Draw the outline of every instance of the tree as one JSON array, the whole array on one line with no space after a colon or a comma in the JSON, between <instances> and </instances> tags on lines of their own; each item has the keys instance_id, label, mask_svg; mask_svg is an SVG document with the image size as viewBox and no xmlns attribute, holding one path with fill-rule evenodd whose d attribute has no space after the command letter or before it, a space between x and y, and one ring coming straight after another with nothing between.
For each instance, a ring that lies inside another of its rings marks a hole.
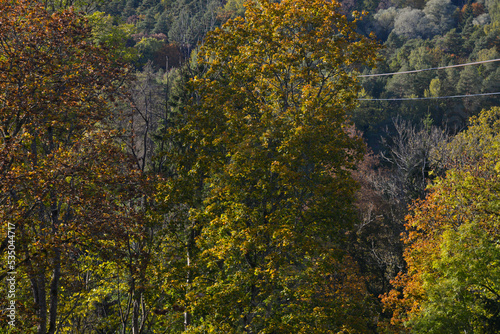
<instances>
[{"instance_id":1,"label":"tree","mask_svg":"<svg viewBox=\"0 0 500 334\"><path fill-rule=\"evenodd\" d=\"M87 15L86 17L92 29L92 44L101 45L108 49L111 53L116 55L117 60L124 61L129 63L136 62L138 57L137 50L134 48L127 45L131 37L134 27L132 24L121 24L117 26L113 24L113 17L110 15L106 15L102 12L95 11L92 15Z\"/></svg>"},{"instance_id":2,"label":"tree","mask_svg":"<svg viewBox=\"0 0 500 334\"><path fill-rule=\"evenodd\" d=\"M155 23L154 10L155 9L151 8L150 9L146 11L145 18L136 24L136 28L138 32L141 32L145 34L152 32L155 27Z\"/></svg>"},{"instance_id":3,"label":"tree","mask_svg":"<svg viewBox=\"0 0 500 334\"><path fill-rule=\"evenodd\" d=\"M233 17L238 16L243 16L245 12L245 10L244 1L240 0L228 0L224 6L224 9L229 15Z\"/></svg>"},{"instance_id":4,"label":"tree","mask_svg":"<svg viewBox=\"0 0 500 334\"><path fill-rule=\"evenodd\" d=\"M390 7L388 8L379 10L374 16L374 18L383 31L381 32L385 33L385 37L386 36L393 30L394 26L394 21L398 14L398 10L394 7Z\"/></svg>"},{"instance_id":5,"label":"tree","mask_svg":"<svg viewBox=\"0 0 500 334\"><path fill-rule=\"evenodd\" d=\"M171 11L172 21L168 35L169 41L177 43L186 50L186 58L188 58L191 51L196 47L199 42L203 41L205 35L221 23L218 14L219 9L222 7L222 2L218 0L203 1L199 0L194 0L190 1L177 1L173 3Z\"/></svg>"},{"instance_id":6,"label":"tree","mask_svg":"<svg viewBox=\"0 0 500 334\"><path fill-rule=\"evenodd\" d=\"M394 309L393 324L402 324L415 332L440 333L474 332L481 333L497 333L500 320L500 274L497 264L500 255L498 244L500 218L498 191L500 185L498 177L500 151L498 145L500 109L494 108L473 119L468 130L456 136L441 156L441 161L450 168L445 177L437 179L426 198L414 204L406 225L408 232L404 239L407 245L404 256L408 266L408 273L400 274L394 283L396 288L384 297L385 305Z\"/></svg>"},{"instance_id":7,"label":"tree","mask_svg":"<svg viewBox=\"0 0 500 334\"><path fill-rule=\"evenodd\" d=\"M156 132L160 122L165 117L166 109L166 97L165 88L161 83L161 73L154 70L150 61L144 67L143 72L137 72L135 80L128 85L128 92L127 101L120 108L122 111L119 121L120 127L128 130L130 134L126 139L130 139L126 144L130 153L134 156L137 164L137 169L144 171L149 171L152 167L152 159L154 154L155 146L153 142L152 135Z\"/></svg>"},{"instance_id":8,"label":"tree","mask_svg":"<svg viewBox=\"0 0 500 334\"><path fill-rule=\"evenodd\" d=\"M358 262L363 265L362 269L370 273L370 290L378 296L391 290L390 282L405 267L403 259L403 242L399 240L401 233L405 231L404 224L404 219L408 214L408 204L414 200L425 196L430 171L436 169L433 157L438 148L448 141L444 132L431 124L432 120L428 117L418 125L413 125L409 122L398 118L393 121L393 130L383 141L386 145L385 150L379 155L383 164L379 164L376 156L368 154L354 173L354 177L360 182L361 186L357 196L357 205L361 219L357 225L356 234L357 240L354 244L357 250Z\"/></svg>"},{"instance_id":9,"label":"tree","mask_svg":"<svg viewBox=\"0 0 500 334\"><path fill-rule=\"evenodd\" d=\"M46 10L53 12L60 10L67 9L73 7L82 12L87 13L91 13L96 10L97 7L102 4L103 0L39 0L38 2L43 5Z\"/></svg>"},{"instance_id":10,"label":"tree","mask_svg":"<svg viewBox=\"0 0 500 334\"><path fill-rule=\"evenodd\" d=\"M429 0L426 4L423 11L428 19L433 24L437 27L437 33L441 34L446 32L455 25L454 13L457 7L452 4L450 0Z\"/></svg>"},{"instance_id":11,"label":"tree","mask_svg":"<svg viewBox=\"0 0 500 334\"><path fill-rule=\"evenodd\" d=\"M486 0L485 3L488 10L488 12L492 20L492 22L494 26L498 26L500 23L500 7L499 3L493 0Z\"/></svg>"},{"instance_id":12,"label":"tree","mask_svg":"<svg viewBox=\"0 0 500 334\"><path fill-rule=\"evenodd\" d=\"M400 10L394 22L394 30L393 30L396 34L404 36L408 38L424 38L428 36L433 36L437 31L437 27L427 18L422 10L409 7Z\"/></svg>"},{"instance_id":13,"label":"tree","mask_svg":"<svg viewBox=\"0 0 500 334\"><path fill-rule=\"evenodd\" d=\"M0 117L0 220L2 227L2 242L8 226L15 226L16 242L16 268L19 284L17 306L20 311L16 322L18 332L55 333L62 324L67 314L60 314L64 300L76 298L85 286L67 279L64 275L82 274L80 260L86 252L96 252L103 256L122 240L141 230L130 227L142 225L133 202L143 196L138 190L140 179L130 166L130 160L113 138L119 135L108 126L110 118L108 104L127 76L128 68L115 60L115 56L105 49L91 43L91 31L84 17L70 10L49 14L36 0L0 1ZM2 267L2 281L12 268ZM2 246L1 254L6 257L6 249Z\"/></svg>"},{"instance_id":14,"label":"tree","mask_svg":"<svg viewBox=\"0 0 500 334\"><path fill-rule=\"evenodd\" d=\"M468 66L462 70L460 74L460 78L456 86L457 91L461 94L467 95L479 93L477 92L480 91L481 83L482 79L478 71L478 68L473 66ZM468 115L474 115L478 113L481 107L481 101L477 99L471 98L464 98L463 104Z\"/></svg>"},{"instance_id":15,"label":"tree","mask_svg":"<svg viewBox=\"0 0 500 334\"><path fill-rule=\"evenodd\" d=\"M170 24L168 16L166 11L164 11L158 18L155 24L155 26L153 32L157 34L160 33L167 35L168 33Z\"/></svg>"},{"instance_id":16,"label":"tree","mask_svg":"<svg viewBox=\"0 0 500 334\"><path fill-rule=\"evenodd\" d=\"M183 127L173 135L181 137L185 147L171 159L178 162L177 176L172 179L174 193L189 210L185 217L192 232L188 248L188 272L181 287L186 291L186 332L250 332L273 333L308 332L323 333L344 330L363 332L369 331L371 319L369 306L361 306L367 297L363 280L357 273L356 264L345 250L346 234L351 230L355 215L353 207L355 185L350 172L362 151L362 141L348 136L346 111L354 108L357 91L356 69L362 64L373 65L377 48L375 42L355 32L357 17L352 22L340 13L340 4L329 1L286 0L279 3L264 1L247 3L245 19L237 18L209 34L198 56L201 64L207 67L207 73L192 80L191 86L195 98L183 119Z\"/></svg>"}]
</instances>

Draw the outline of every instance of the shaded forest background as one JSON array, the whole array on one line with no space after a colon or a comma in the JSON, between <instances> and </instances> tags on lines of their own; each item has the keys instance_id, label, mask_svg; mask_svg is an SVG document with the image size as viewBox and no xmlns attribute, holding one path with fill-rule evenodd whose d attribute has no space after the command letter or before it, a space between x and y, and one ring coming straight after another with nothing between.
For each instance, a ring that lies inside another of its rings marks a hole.
<instances>
[{"instance_id":1,"label":"shaded forest background","mask_svg":"<svg viewBox=\"0 0 500 334\"><path fill-rule=\"evenodd\" d=\"M401 75L375 75L500 59L500 2L493 0L343 0L327 18L346 27L347 45L362 45L348 54L312 38L299 45L312 53L310 66L315 72L317 61L326 63L317 75L331 74L331 104L321 104L322 90L309 87L318 77L282 76L302 89L302 95L285 85L274 91L279 81L262 64L272 58L281 67L302 69L305 64L279 58L280 42L265 34L266 18L285 26L294 19L293 1L269 2L283 5L263 15L252 5L250 15L241 0L167 0L43 1L33 10L33 1L2 1L4 22L15 12L27 18L13 35L5 23L2 32L2 148L1 168L2 280L8 278L8 223L16 225L16 327L9 326L5 312L0 327L6 333L496 333L500 324L499 222L500 196L499 95L474 95L500 92L500 67L494 62ZM285 114L294 102L306 108L329 111L319 115L280 117L273 108ZM312 27L323 27L307 9L301 9ZM249 36L265 36L271 44L262 47ZM0 290L5 310L8 287L5 283ZM362 21L354 18L352 11L365 12ZM318 93L318 101L303 98L312 92ZM325 1L314 0L310 6L327 6ZM238 58L243 49L254 56ZM472 95L458 98L436 98L458 95ZM369 38L374 32L378 46ZM308 1L295 1L306 8Z\"/></svg>"}]
</instances>

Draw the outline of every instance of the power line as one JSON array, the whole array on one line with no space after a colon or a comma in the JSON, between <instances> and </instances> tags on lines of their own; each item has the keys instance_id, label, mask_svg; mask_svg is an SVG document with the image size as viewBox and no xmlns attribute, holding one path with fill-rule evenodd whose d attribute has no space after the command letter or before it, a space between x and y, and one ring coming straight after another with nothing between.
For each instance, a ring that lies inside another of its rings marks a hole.
<instances>
[{"instance_id":1,"label":"power line","mask_svg":"<svg viewBox=\"0 0 500 334\"><path fill-rule=\"evenodd\" d=\"M371 77L384 76L395 75L404 74L415 73L434 70L439 70L443 69L461 67L465 66L481 64L494 62L499 61L500 61L500 59L494 59L490 60L475 62L468 63L456 65L452 65L440 67L431 68L416 70L405 71L399 72L386 73L376 74L360 75L357 77Z\"/></svg>"},{"instance_id":2,"label":"power line","mask_svg":"<svg viewBox=\"0 0 500 334\"><path fill-rule=\"evenodd\" d=\"M471 94L469 95L461 95L449 96L435 97L405 98L401 98L379 99L356 99L359 101L400 101L419 100L423 100L442 99L461 98L479 96L500 95L500 92L494 92L492 93Z\"/></svg>"}]
</instances>

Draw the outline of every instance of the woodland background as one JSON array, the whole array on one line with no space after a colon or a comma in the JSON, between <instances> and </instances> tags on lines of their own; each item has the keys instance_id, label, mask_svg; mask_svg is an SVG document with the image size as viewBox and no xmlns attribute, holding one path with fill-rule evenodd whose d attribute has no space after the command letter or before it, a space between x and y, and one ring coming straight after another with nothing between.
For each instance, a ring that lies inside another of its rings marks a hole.
<instances>
[{"instance_id":1,"label":"woodland background","mask_svg":"<svg viewBox=\"0 0 500 334\"><path fill-rule=\"evenodd\" d=\"M500 94L500 74L498 61L401 75L376 75L500 59L500 1L491 0L345 0L340 3L318 0L244 2L239 0L124 0L102 1L58 0L0 0L0 215L1 228L0 297L3 311L9 304L7 278L16 269L16 327L9 326L5 310L0 323L2 333L499 333L500 321ZM15 226L15 255L10 247L9 223Z\"/></svg>"}]
</instances>

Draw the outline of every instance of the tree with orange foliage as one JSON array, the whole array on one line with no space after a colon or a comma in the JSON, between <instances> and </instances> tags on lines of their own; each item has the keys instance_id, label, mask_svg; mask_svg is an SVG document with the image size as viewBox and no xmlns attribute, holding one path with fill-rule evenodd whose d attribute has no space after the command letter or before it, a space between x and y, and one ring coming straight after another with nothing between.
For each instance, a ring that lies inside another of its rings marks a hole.
<instances>
[{"instance_id":1,"label":"tree with orange foliage","mask_svg":"<svg viewBox=\"0 0 500 334\"><path fill-rule=\"evenodd\" d=\"M90 43L90 29L84 17L69 9L51 14L37 1L21 0L10 1L2 0L0 4L0 178L0 220L2 232L1 263L0 279L5 280L15 274L16 286L15 306L17 314L15 327L11 327L12 333L56 333L69 314L60 314L62 298L76 299L82 290L89 289L80 271L75 271L84 254L94 251L101 256L113 256L113 246L133 232L132 224L140 221L134 208L131 204L138 195L139 175L130 169L127 156L112 138L117 134L108 127L109 110L108 102L127 76L128 69L115 61L108 51ZM14 245L14 250L6 247L10 239ZM6 325L3 321L1 327L6 331ZM10 255L14 262L8 262Z\"/></svg>"},{"instance_id":2,"label":"tree with orange foliage","mask_svg":"<svg viewBox=\"0 0 500 334\"><path fill-rule=\"evenodd\" d=\"M499 239L500 215L500 145L500 107L481 113L477 118L473 118L468 130L456 136L440 159L450 168L444 178L439 178L431 188L431 192L425 199L414 203L411 214L407 218L407 233L404 240L407 245L404 255L409 272L400 274L394 282L395 289L383 297L384 306L393 311L392 325L397 327L399 332L408 331L420 333L497 333L500 325L500 270L498 264L500 257Z\"/></svg>"}]
</instances>

